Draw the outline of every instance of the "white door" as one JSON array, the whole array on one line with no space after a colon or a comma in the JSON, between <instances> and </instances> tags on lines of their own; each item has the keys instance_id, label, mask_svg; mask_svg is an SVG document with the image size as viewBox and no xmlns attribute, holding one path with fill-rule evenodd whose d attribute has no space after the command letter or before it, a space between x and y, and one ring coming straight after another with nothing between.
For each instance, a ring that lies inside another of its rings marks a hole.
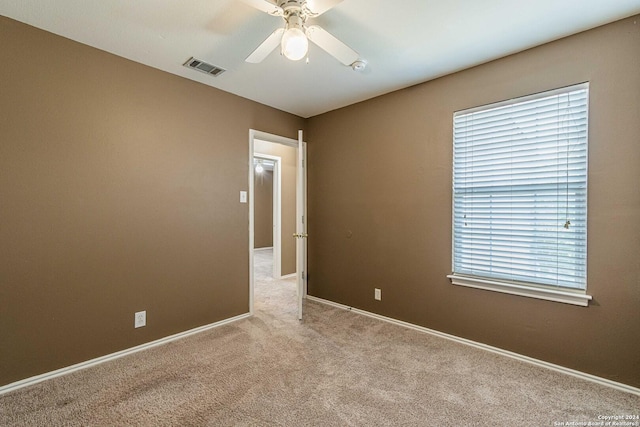
<instances>
[{"instance_id":1,"label":"white door","mask_svg":"<svg viewBox=\"0 0 640 427\"><path fill-rule=\"evenodd\" d=\"M296 239L296 264L298 319L302 321L303 311L303 300L306 295L307 276L306 269L307 250L306 215L306 174L305 155L306 147L303 138L303 133L301 129L298 134L298 149L297 178L296 189L297 193L296 202L296 234L293 235Z\"/></svg>"}]
</instances>

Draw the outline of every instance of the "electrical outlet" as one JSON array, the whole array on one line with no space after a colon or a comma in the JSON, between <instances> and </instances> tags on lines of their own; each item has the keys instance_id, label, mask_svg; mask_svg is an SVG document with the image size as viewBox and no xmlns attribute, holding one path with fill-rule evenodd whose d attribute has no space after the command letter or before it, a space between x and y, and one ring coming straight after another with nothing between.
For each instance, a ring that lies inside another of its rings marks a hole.
<instances>
[{"instance_id":1,"label":"electrical outlet","mask_svg":"<svg viewBox=\"0 0 640 427\"><path fill-rule=\"evenodd\" d=\"M140 312L136 312L134 316L134 328L137 328L146 326L146 311L142 311Z\"/></svg>"},{"instance_id":2,"label":"electrical outlet","mask_svg":"<svg viewBox=\"0 0 640 427\"><path fill-rule=\"evenodd\" d=\"M381 300L381 289L375 288L374 291L374 296L375 300Z\"/></svg>"}]
</instances>

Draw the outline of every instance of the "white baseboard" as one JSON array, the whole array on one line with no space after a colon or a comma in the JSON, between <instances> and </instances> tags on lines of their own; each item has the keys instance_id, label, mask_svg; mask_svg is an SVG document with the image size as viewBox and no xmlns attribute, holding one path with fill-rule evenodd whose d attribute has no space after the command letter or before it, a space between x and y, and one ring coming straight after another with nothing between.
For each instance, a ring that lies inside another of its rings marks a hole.
<instances>
[{"instance_id":1,"label":"white baseboard","mask_svg":"<svg viewBox=\"0 0 640 427\"><path fill-rule=\"evenodd\" d=\"M410 323L362 310L313 296L307 295L307 299L341 309L352 311L352 312L370 317L400 326L436 336L460 343L525 362L541 367L553 370L557 372L572 376L612 388L640 396L640 389L632 386L561 366L520 354L463 338L434 330Z\"/></svg>"},{"instance_id":2,"label":"white baseboard","mask_svg":"<svg viewBox=\"0 0 640 427\"><path fill-rule=\"evenodd\" d=\"M280 279L286 279L296 277L296 273L292 273L290 274L281 276Z\"/></svg>"},{"instance_id":3,"label":"white baseboard","mask_svg":"<svg viewBox=\"0 0 640 427\"><path fill-rule=\"evenodd\" d=\"M258 248L254 248L254 251L264 251L271 250L273 249L273 245L272 247L266 247Z\"/></svg>"},{"instance_id":4,"label":"white baseboard","mask_svg":"<svg viewBox=\"0 0 640 427\"><path fill-rule=\"evenodd\" d=\"M141 351L149 349L154 347L211 329L241 320L250 317L250 312L240 315L179 333L137 346L93 359L53 371L28 378L12 383L0 387L0 395L7 393L51 379L113 360Z\"/></svg>"}]
</instances>

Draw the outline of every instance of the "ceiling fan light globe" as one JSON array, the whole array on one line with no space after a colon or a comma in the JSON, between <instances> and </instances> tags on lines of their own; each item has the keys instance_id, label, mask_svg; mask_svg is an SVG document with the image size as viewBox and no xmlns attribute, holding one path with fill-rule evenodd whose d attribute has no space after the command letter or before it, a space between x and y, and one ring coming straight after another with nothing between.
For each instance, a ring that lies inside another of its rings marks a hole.
<instances>
[{"instance_id":1,"label":"ceiling fan light globe","mask_svg":"<svg viewBox=\"0 0 640 427\"><path fill-rule=\"evenodd\" d=\"M288 28L285 32L282 38L281 47L282 45L282 53L290 60L296 61L304 58L308 50L308 39L302 30L298 28Z\"/></svg>"}]
</instances>

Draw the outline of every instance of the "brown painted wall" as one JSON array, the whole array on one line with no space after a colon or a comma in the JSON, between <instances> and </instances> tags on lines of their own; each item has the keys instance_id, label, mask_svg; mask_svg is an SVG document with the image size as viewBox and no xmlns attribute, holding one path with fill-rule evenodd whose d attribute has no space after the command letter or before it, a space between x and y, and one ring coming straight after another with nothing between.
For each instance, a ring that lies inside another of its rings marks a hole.
<instances>
[{"instance_id":1,"label":"brown painted wall","mask_svg":"<svg viewBox=\"0 0 640 427\"><path fill-rule=\"evenodd\" d=\"M281 213L281 275L288 275L296 272L296 251L295 240L292 236L296 231L296 188L297 154L296 148L281 144L258 140L254 140L254 152L281 157L281 178L282 182Z\"/></svg>"},{"instance_id":2,"label":"brown painted wall","mask_svg":"<svg viewBox=\"0 0 640 427\"><path fill-rule=\"evenodd\" d=\"M477 67L309 119L309 294L317 296L632 385L640 386L640 134L640 17L634 17ZM458 110L586 81L590 81L588 248L588 292L595 298L588 308L454 286L445 277L451 270L451 220L452 114ZM374 287L382 288L382 302L374 301Z\"/></svg>"},{"instance_id":3,"label":"brown painted wall","mask_svg":"<svg viewBox=\"0 0 640 427\"><path fill-rule=\"evenodd\" d=\"M197 83L143 66L0 16L0 281L0 385L121 350L189 329L248 312L248 204L239 204L239 191L248 189L248 133L251 128L295 138L304 121L300 118ZM134 311L147 310L147 327L133 329Z\"/></svg>"},{"instance_id":4,"label":"brown painted wall","mask_svg":"<svg viewBox=\"0 0 640 427\"><path fill-rule=\"evenodd\" d=\"M254 248L265 248L273 246L273 171L264 170L261 174L254 174Z\"/></svg>"}]
</instances>

